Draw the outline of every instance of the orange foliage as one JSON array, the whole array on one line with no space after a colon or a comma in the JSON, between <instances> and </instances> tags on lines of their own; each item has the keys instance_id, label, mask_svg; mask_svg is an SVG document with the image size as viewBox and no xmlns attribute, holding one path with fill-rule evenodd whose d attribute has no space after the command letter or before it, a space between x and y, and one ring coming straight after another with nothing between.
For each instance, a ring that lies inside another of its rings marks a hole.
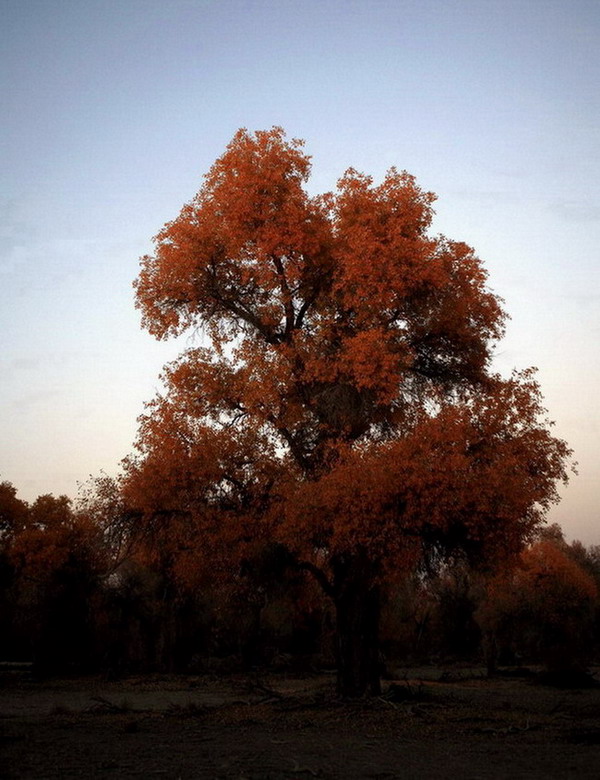
<instances>
[{"instance_id":1,"label":"orange foliage","mask_svg":"<svg viewBox=\"0 0 600 780\"><path fill-rule=\"evenodd\" d=\"M17 498L17 492L13 485L6 481L0 482L0 543L6 543L14 534L19 532L25 522L28 510L28 505L24 502Z\"/></svg>"},{"instance_id":2,"label":"orange foliage","mask_svg":"<svg viewBox=\"0 0 600 780\"><path fill-rule=\"evenodd\" d=\"M515 610L527 602L529 609L534 605L543 610L547 616L558 623L575 608L583 602L590 602L597 598L597 588L593 578L586 572L555 542L548 540L541 540L526 548L509 569L498 573L487 582L486 608L495 613L502 613Z\"/></svg>"},{"instance_id":3,"label":"orange foliage","mask_svg":"<svg viewBox=\"0 0 600 780\"><path fill-rule=\"evenodd\" d=\"M288 141L280 128L253 134L241 129L207 175L200 191L156 237L154 254L143 258L135 288L144 326L159 339L202 326L211 346L190 348L164 371L165 394L151 403L140 422L136 456L126 462L125 498L189 571L203 562L213 568L238 546L261 540L277 540L327 574L336 556L367 555L377 570L386 564L411 566L424 545L515 551L530 537L557 496L555 482L566 479L567 445L551 435L533 372L526 371L505 380L489 372L493 344L503 333L505 317L500 300L486 288L487 273L472 249L463 243L428 234L434 196L420 189L411 175L391 169L380 185L350 168L339 181L336 192L310 198L304 188L311 166L299 140Z\"/></svg>"},{"instance_id":4,"label":"orange foliage","mask_svg":"<svg viewBox=\"0 0 600 780\"><path fill-rule=\"evenodd\" d=\"M592 602L597 596L597 589L593 578L555 544L549 541L541 541L524 551L521 557L522 568L515 573L515 586L518 590L525 591L543 601L544 609L559 622L582 602Z\"/></svg>"},{"instance_id":5,"label":"orange foliage","mask_svg":"<svg viewBox=\"0 0 600 780\"><path fill-rule=\"evenodd\" d=\"M487 636L493 638L497 648L510 643L526 653L534 650L550 667L561 668L581 665L590 649L589 635L594 606L598 593L593 577L582 569L569 555L567 547L550 540L541 540L525 549L510 569L501 572L487 582L485 596L479 608L477 619ZM521 644L530 645L519 648L519 635Z\"/></svg>"},{"instance_id":6,"label":"orange foliage","mask_svg":"<svg viewBox=\"0 0 600 780\"><path fill-rule=\"evenodd\" d=\"M9 558L18 574L26 580L35 583L42 583L66 566L84 562L92 568L100 571L103 563L102 559L103 553L99 529L90 519L73 512L69 500L66 496L55 497L51 495L41 495L28 508L27 515L18 533L14 535L8 547Z\"/></svg>"}]
</instances>

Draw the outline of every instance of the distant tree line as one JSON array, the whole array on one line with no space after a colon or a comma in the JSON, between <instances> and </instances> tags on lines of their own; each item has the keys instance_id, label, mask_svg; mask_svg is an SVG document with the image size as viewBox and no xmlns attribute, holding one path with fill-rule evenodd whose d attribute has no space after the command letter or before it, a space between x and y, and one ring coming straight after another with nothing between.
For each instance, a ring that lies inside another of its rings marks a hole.
<instances>
[{"instance_id":1,"label":"distant tree line","mask_svg":"<svg viewBox=\"0 0 600 780\"><path fill-rule=\"evenodd\" d=\"M189 673L235 671L264 666L300 671L335 667L334 612L313 578L293 565L283 547L266 541L255 543L227 578L217 577L207 555L201 557L195 570L189 564L189 552L167 543L158 544L136 532L136 514L125 506L117 481L103 477L91 482L75 505L65 496L42 495L30 504L20 499L11 483L0 483L0 661L31 661L39 675L101 673L112 676L155 671ZM389 671L408 663L485 662L492 673L500 666L542 664L549 670L582 669L598 658L600 649L600 547L566 542L560 528L554 524L542 530L531 545L493 570L470 565L465 558L426 561L409 575L388 576L383 586L381 633L382 665Z\"/></svg>"}]
</instances>

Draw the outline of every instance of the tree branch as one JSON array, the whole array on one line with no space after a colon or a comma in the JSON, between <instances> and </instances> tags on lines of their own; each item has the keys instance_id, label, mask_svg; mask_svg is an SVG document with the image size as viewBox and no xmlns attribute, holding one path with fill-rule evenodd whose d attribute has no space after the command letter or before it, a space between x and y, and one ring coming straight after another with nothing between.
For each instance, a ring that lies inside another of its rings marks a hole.
<instances>
[{"instance_id":1,"label":"tree branch","mask_svg":"<svg viewBox=\"0 0 600 780\"><path fill-rule=\"evenodd\" d=\"M292 299L292 295L288 285L284 267L281 258L275 255L270 255L279 278L279 282L283 300L286 320L286 324L283 338L287 337L295 326L294 309Z\"/></svg>"},{"instance_id":2,"label":"tree branch","mask_svg":"<svg viewBox=\"0 0 600 780\"><path fill-rule=\"evenodd\" d=\"M297 566L299 569L310 572L321 586L325 594L333 598L335 595L335 590L332 583L330 581L324 571L315 565L308 561L298 561Z\"/></svg>"}]
</instances>

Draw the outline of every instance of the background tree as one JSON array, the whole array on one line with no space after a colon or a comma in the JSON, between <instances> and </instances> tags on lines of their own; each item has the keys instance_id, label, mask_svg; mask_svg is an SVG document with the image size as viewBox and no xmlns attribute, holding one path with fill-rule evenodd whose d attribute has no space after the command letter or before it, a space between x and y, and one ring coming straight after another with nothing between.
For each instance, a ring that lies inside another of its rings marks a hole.
<instances>
[{"instance_id":1,"label":"background tree","mask_svg":"<svg viewBox=\"0 0 600 780\"><path fill-rule=\"evenodd\" d=\"M593 621L598 592L594 579L568 553L568 545L558 539L541 539L523 551L514 567L497 575L487 582L486 595L478 611L478 621L487 635L488 651L494 654L490 659L490 666L493 671L497 657L524 660L530 662L542 662L550 673L561 676L574 671L582 672L590 660L593 650Z\"/></svg>"},{"instance_id":2,"label":"background tree","mask_svg":"<svg viewBox=\"0 0 600 780\"><path fill-rule=\"evenodd\" d=\"M555 481L565 479L566 444L550 436L537 384L529 371L505 381L489 372L493 345L503 332L505 317L498 298L486 288L486 271L467 244L428 234L434 196L420 189L411 175L391 169L380 185L350 168L332 193L310 198L304 188L311 166L299 140L288 141L280 128L251 134L241 129L208 174L198 195L157 235L155 254L143 258L135 292L145 328L161 339L191 328L202 328L211 347L190 348L164 372L166 393L154 401L139 424L138 455L127 462L126 500L141 513L143 526L169 540L181 571L209 565L213 572L231 573L231 557L242 560L251 546L276 539L298 565L311 572L334 602L337 616L339 692L350 697L379 689L378 649L379 584L390 567L412 568L426 547L440 551L464 546L474 554L497 549L515 549L533 533L556 494Z\"/></svg>"},{"instance_id":3,"label":"background tree","mask_svg":"<svg viewBox=\"0 0 600 780\"><path fill-rule=\"evenodd\" d=\"M11 483L4 481L0 483L0 657L9 660L16 658L23 652L23 642L17 635L14 629L18 614L16 602L16 572L10 550L16 535L22 530L25 524L28 512L28 504L17 497L17 491Z\"/></svg>"},{"instance_id":4,"label":"background tree","mask_svg":"<svg viewBox=\"0 0 600 780\"><path fill-rule=\"evenodd\" d=\"M13 485L6 481L0 482L0 544L3 550L11 538L23 528L28 512L28 504L17 497L17 492Z\"/></svg>"},{"instance_id":5,"label":"background tree","mask_svg":"<svg viewBox=\"0 0 600 780\"><path fill-rule=\"evenodd\" d=\"M27 642L26 656L34 661L37 671L44 673L89 668L92 660L93 628L92 599L98 587L99 577L104 568L103 550L97 529L84 517L74 512L67 496L42 495L38 497L28 508L27 514L17 532L13 534L8 547L8 557L14 573L13 602L15 606L14 621L11 633Z\"/></svg>"}]
</instances>

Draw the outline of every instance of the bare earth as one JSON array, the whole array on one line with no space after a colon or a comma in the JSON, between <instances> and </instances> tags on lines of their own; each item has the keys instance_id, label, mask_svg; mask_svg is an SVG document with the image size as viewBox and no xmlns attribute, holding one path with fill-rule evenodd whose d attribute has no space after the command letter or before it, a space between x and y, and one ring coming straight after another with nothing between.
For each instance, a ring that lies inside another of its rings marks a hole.
<instances>
[{"instance_id":1,"label":"bare earth","mask_svg":"<svg viewBox=\"0 0 600 780\"><path fill-rule=\"evenodd\" d=\"M600 778L600 689L557 690L516 678L485 679L481 670L406 669L380 699L350 703L338 702L333 694L334 680L330 674L300 679L279 675L256 678L148 677L109 682L94 678L36 683L16 674L0 678L0 776L5 778L144 777L272 780L312 778L457 778L461 780L489 778Z\"/></svg>"}]
</instances>

